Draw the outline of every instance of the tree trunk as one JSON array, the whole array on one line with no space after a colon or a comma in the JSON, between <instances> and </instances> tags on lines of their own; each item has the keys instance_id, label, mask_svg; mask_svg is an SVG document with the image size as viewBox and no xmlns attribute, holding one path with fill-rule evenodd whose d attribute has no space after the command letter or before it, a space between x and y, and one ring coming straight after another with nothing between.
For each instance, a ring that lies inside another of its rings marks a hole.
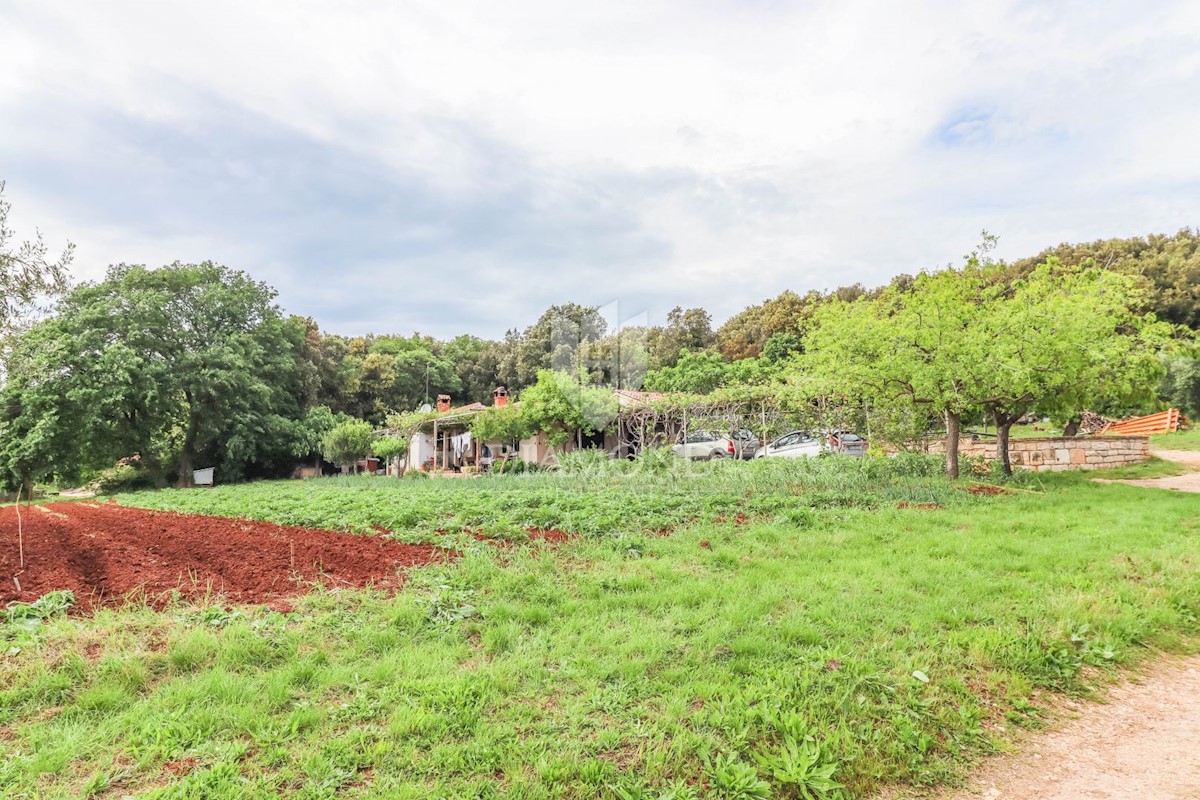
<instances>
[{"instance_id":1,"label":"tree trunk","mask_svg":"<svg viewBox=\"0 0 1200 800\"><path fill-rule=\"evenodd\" d=\"M178 475L178 480L177 484L179 488L189 488L193 486L193 459L189 445L185 444L179 456Z\"/></svg>"},{"instance_id":2,"label":"tree trunk","mask_svg":"<svg viewBox=\"0 0 1200 800\"><path fill-rule=\"evenodd\" d=\"M959 476L959 453L960 417L957 412L946 411L945 416L947 429L946 450L946 472L949 477L956 480Z\"/></svg>"},{"instance_id":3,"label":"tree trunk","mask_svg":"<svg viewBox=\"0 0 1200 800\"><path fill-rule=\"evenodd\" d=\"M998 409L993 409L993 418L997 428L997 452L1003 468L1004 475L1011 476L1012 472L1011 456L1009 447L1011 427L1024 415L1024 409L1019 408L1011 413L1006 413Z\"/></svg>"},{"instance_id":4,"label":"tree trunk","mask_svg":"<svg viewBox=\"0 0 1200 800\"><path fill-rule=\"evenodd\" d=\"M997 452L1001 462L1004 475L1011 476L1012 472L1011 457L1009 448L1010 430L1014 420L1012 415L1006 416L997 411L994 416L997 427Z\"/></svg>"},{"instance_id":5,"label":"tree trunk","mask_svg":"<svg viewBox=\"0 0 1200 800\"><path fill-rule=\"evenodd\" d=\"M189 409L187 427L179 457L178 476L178 488L190 488L194 485L193 476L193 462L196 439L196 432L197 426L194 420L195 408L194 399L190 391L185 391L185 398Z\"/></svg>"}]
</instances>

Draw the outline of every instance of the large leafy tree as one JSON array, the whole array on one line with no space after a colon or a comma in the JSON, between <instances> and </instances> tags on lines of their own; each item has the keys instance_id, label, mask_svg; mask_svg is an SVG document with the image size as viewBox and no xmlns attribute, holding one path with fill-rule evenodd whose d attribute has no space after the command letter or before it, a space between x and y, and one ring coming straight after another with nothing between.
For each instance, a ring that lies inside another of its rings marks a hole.
<instances>
[{"instance_id":1,"label":"large leafy tree","mask_svg":"<svg viewBox=\"0 0 1200 800\"><path fill-rule=\"evenodd\" d=\"M545 432L550 443L557 448L569 440L572 432L579 431L590 433L602 430L615 416L618 410L616 399L611 390L589 386L562 371L542 370L536 383L523 391L520 397L520 414L529 430Z\"/></svg>"},{"instance_id":2,"label":"large leafy tree","mask_svg":"<svg viewBox=\"0 0 1200 800\"><path fill-rule=\"evenodd\" d=\"M1020 280L1010 281L1005 266L991 262L986 255L994 241L989 236L961 270L947 269L893 284L874 298L850 303L832 302L816 316L820 326L807 338L805 363L820 377L885 408L926 407L945 418L947 431L947 473L958 476L957 450L961 417L969 411L983 409L993 418L999 433L998 449L1005 472L1011 472L1007 441L1012 424L1033 408L1068 415L1091 403L1147 399L1163 375L1159 353L1168 341L1172 327L1136 311L1141 301L1135 279L1087 264L1070 268L1052 258Z\"/></svg>"},{"instance_id":3,"label":"large leafy tree","mask_svg":"<svg viewBox=\"0 0 1200 800\"><path fill-rule=\"evenodd\" d=\"M344 472L350 472L357 461L367 457L371 452L375 437L373 427L370 423L360 420L348 420L337 425L325 433L321 443L321 452L326 459L341 466Z\"/></svg>"},{"instance_id":4,"label":"large leafy tree","mask_svg":"<svg viewBox=\"0 0 1200 800\"><path fill-rule=\"evenodd\" d=\"M1135 311L1142 294L1134 277L1095 267L1090 261L1078 266L1063 265L1053 256L1020 281L1000 280L985 291L978 319L966 336L975 346L960 369L967 376L976 402L992 417L998 431L998 450L1005 473L1012 474L1008 445L1011 426L1033 408L1069 418L1088 405L1150 401L1164 371L1159 354L1168 343L1173 327Z\"/></svg>"},{"instance_id":5,"label":"large leafy tree","mask_svg":"<svg viewBox=\"0 0 1200 800\"><path fill-rule=\"evenodd\" d=\"M154 477L174 466L181 486L190 484L193 466L215 464L225 479L284 469L295 455L303 417L305 328L302 320L285 319L273 302L275 291L239 272L207 262L195 265L175 264L160 269L123 265L111 268L104 282L79 286L62 301L56 316L39 324L24 337L19 352L39 367L5 394L10 424L21 430L44 431L43 440L59 443L53 454L61 465L95 469L137 452Z\"/></svg>"},{"instance_id":6,"label":"large leafy tree","mask_svg":"<svg viewBox=\"0 0 1200 800\"><path fill-rule=\"evenodd\" d=\"M814 314L815 329L806 336L804 365L821 380L877 405L925 408L947 421L946 468L951 478L959 475L958 444L962 415L976 405L971 377L962 367L975 359L975 341L967 336L977 321L986 280L977 258L972 257L964 269L925 273L914 279L911 289L891 286L874 299L860 297L853 302L830 300Z\"/></svg>"},{"instance_id":7,"label":"large leafy tree","mask_svg":"<svg viewBox=\"0 0 1200 800\"><path fill-rule=\"evenodd\" d=\"M771 357L781 357L785 348L790 352L799 348L801 337L813 313L824 299L820 293L812 291L802 296L790 291L785 291L773 298L766 300L760 305L750 306L727 320L715 333L716 346L729 361L766 355L767 342L778 336ZM839 290L847 301L853 299L855 290L862 288L856 286L851 290Z\"/></svg>"},{"instance_id":8,"label":"large leafy tree","mask_svg":"<svg viewBox=\"0 0 1200 800\"><path fill-rule=\"evenodd\" d=\"M568 303L549 307L514 343L510 366L511 378L507 383L510 389L518 389L536 384L543 370L551 369L574 372L583 366L591 345L605 337L609 331L607 322L596 307Z\"/></svg>"},{"instance_id":9,"label":"large leafy tree","mask_svg":"<svg viewBox=\"0 0 1200 800\"><path fill-rule=\"evenodd\" d=\"M49 258L49 249L40 233L30 240L18 241L8 219L11 206L3 197L5 184L0 180L0 391L0 477L0 484L13 484L28 491L33 480L42 477L47 471L48 455L59 446L59 428L51 417L36 424L13 425L13 419L21 413L21 406L12 402L12 394L16 389L37 383L47 365L22 348L15 350L15 334L28 324L41 303L51 301L67 288L69 266L72 260L74 247L69 242L56 260ZM43 393L29 400L35 405L46 407L54 398Z\"/></svg>"},{"instance_id":10,"label":"large leafy tree","mask_svg":"<svg viewBox=\"0 0 1200 800\"><path fill-rule=\"evenodd\" d=\"M712 346L715 342L711 314L702 308L683 309L679 305L668 311L666 326L653 328L647 332L646 343L651 368L675 366L684 352L694 352L704 350Z\"/></svg>"}]
</instances>

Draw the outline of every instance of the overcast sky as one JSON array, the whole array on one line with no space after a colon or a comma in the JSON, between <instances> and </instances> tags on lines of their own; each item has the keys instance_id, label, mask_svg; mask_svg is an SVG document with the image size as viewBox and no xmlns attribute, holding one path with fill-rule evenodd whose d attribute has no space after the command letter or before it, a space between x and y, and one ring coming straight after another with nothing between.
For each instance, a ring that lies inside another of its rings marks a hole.
<instances>
[{"instance_id":1,"label":"overcast sky","mask_svg":"<svg viewBox=\"0 0 1200 800\"><path fill-rule=\"evenodd\" d=\"M216 260L276 286L282 305L334 332L473 333L493 338L530 323L551 302L618 303L623 318L645 312L656 322L675 304L708 308L717 322L780 291L884 283L890 276L959 260L985 228L1001 237L1000 255L1014 259L1059 242L1173 231L1200 223L1200 2L1114 2L723 2L472 3L0 2L0 171L18 232L40 228L56 245L68 237L78 244L77 278L98 279L108 264Z\"/></svg>"}]
</instances>

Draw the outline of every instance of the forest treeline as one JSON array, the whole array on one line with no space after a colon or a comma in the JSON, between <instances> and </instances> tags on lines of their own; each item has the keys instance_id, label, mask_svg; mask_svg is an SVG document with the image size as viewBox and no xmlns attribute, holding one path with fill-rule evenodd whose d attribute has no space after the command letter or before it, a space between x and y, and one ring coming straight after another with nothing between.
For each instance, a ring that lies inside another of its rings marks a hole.
<instances>
[{"instance_id":1,"label":"forest treeline","mask_svg":"<svg viewBox=\"0 0 1200 800\"><path fill-rule=\"evenodd\" d=\"M790 290L745 309L714 328L712 315L703 308L674 308L661 326L623 329L614 335L597 309L571 304L551 306L529 327L509 329L501 339L491 341L465 334L446 341L418 334L347 337L322 333L313 320L305 320L305 367L318 376L317 402L358 418L381 422L389 411L411 410L443 393L451 395L457 404L488 401L496 385L517 393L535 382L539 371L555 365L553 342L556 324L573 326L597 382L658 391L708 392L726 385L769 382L788 359L799 351L818 309L831 302L877 297L885 288L854 284L831 291L800 294ZM1006 276L1014 281L1026 276L1051 256L1067 266L1078 266L1090 259L1101 267L1140 278L1145 290L1142 310L1156 314L1159 319L1200 331L1200 231L1186 229L1174 234L1060 245L1004 266ZM912 284L914 275L900 274L888 286L902 289Z\"/></svg>"}]
</instances>

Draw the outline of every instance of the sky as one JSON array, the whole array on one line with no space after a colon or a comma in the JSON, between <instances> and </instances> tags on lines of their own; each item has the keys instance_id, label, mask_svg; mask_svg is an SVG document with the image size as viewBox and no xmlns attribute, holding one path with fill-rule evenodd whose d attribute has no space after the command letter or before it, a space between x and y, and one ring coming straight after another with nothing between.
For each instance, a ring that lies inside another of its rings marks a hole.
<instances>
[{"instance_id":1,"label":"sky","mask_svg":"<svg viewBox=\"0 0 1200 800\"><path fill-rule=\"evenodd\" d=\"M571 3L53 2L0 1L0 170L16 231L77 244L76 280L100 280L108 264L217 261L275 286L287 312L314 317L327 332L499 336L532 323L549 304L570 301L607 307L613 320L661 320L672 306L704 306L716 322L780 292L882 284L894 275L958 262L986 229L1000 237L999 256L1021 258L1056 243L1171 232L1200 224L1200 5L1196 0L1120 2L778 2L771 0Z\"/></svg>"}]
</instances>

